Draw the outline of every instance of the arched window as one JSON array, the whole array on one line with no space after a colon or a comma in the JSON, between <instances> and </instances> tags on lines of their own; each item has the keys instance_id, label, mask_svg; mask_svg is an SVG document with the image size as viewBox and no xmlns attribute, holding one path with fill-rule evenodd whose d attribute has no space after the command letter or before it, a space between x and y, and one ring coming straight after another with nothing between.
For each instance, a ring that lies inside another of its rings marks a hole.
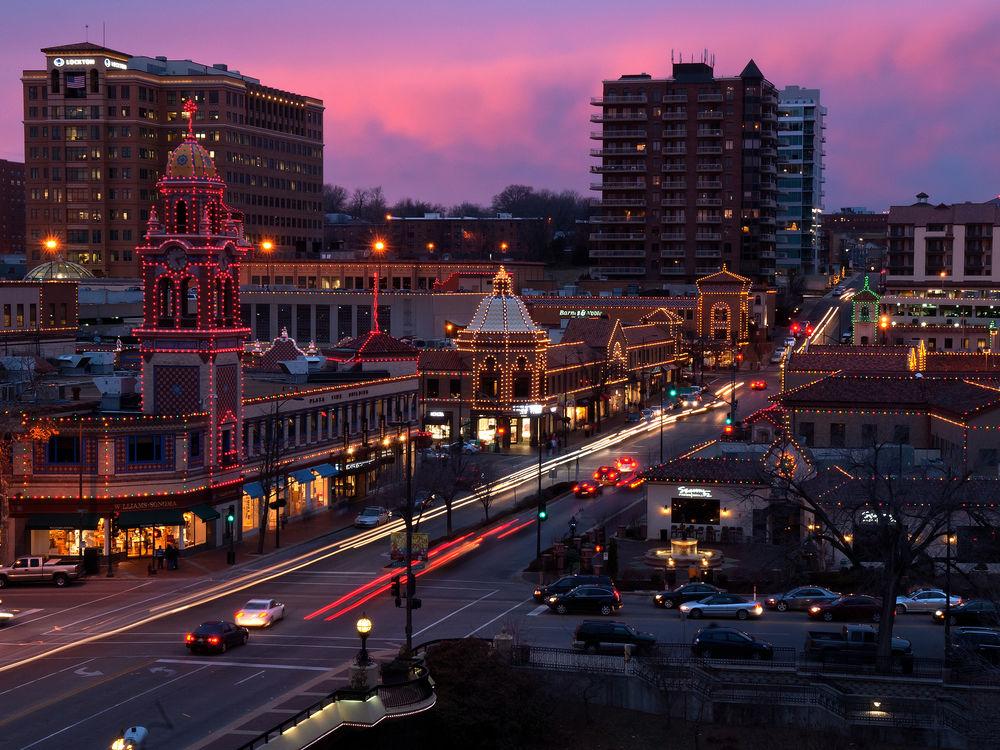
<instances>
[{"instance_id":1,"label":"arched window","mask_svg":"<svg viewBox=\"0 0 1000 750\"><path fill-rule=\"evenodd\" d=\"M728 340L730 336L731 325L730 320L730 310L728 306L724 304L718 303L711 308L711 322L712 338L715 340Z\"/></svg>"},{"instance_id":2,"label":"arched window","mask_svg":"<svg viewBox=\"0 0 1000 750\"><path fill-rule=\"evenodd\" d=\"M95 68L90 71L90 93L99 93L99 81L98 72Z\"/></svg>"},{"instance_id":3,"label":"arched window","mask_svg":"<svg viewBox=\"0 0 1000 750\"><path fill-rule=\"evenodd\" d=\"M187 234L187 206L185 201L181 200L177 202L175 210L175 218L176 232L180 234Z\"/></svg>"},{"instance_id":4,"label":"arched window","mask_svg":"<svg viewBox=\"0 0 1000 750\"><path fill-rule=\"evenodd\" d=\"M532 377L525 357L518 358L513 380L513 398L518 399L528 399L532 397L531 389Z\"/></svg>"},{"instance_id":5,"label":"arched window","mask_svg":"<svg viewBox=\"0 0 1000 750\"><path fill-rule=\"evenodd\" d=\"M51 93L60 93L60 74L58 70L52 70L50 75L51 85Z\"/></svg>"},{"instance_id":6,"label":"arched window","mask_svg":"<svg viewBox=\"0 0 1000 750\"><path fill-rule=\"evenodd\" d=\"M164 277L159 280L157 287L157 313L159 320L159 326L173 327L174 323L175 289L173 281L168 277Z\"/></svg>"},{"instance_id":7,"label":"arched window","mask_svg":"<svg viewBox=\"0 0 1000 750\"><path fill-rule=\"evenodd\" d=\"M484 398L495 399L499 397L499 375L496 360L492 358L487 358L484 363L484 367L480 370L479 385L480 397Z\"/></svg>"},{"instance_id":8,"label":"arched window","mask_svg":"<svg viewBox=\"0 0 1000 750\"><path fill-rule=\"evenodd\" d=\"M188 276L184 278L181 284L181 293L182 297L181 304L182 313L181 326L188 328L192 328L197 327L198 321L199 285L196 278Z\"/></svg>"}]
</instances>

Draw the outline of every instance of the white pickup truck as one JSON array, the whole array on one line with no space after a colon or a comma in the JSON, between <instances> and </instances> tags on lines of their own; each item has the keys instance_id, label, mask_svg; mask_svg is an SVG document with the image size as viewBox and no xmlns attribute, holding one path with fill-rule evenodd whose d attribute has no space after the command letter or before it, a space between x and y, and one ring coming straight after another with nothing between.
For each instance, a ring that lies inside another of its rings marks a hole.
<instances>
[{"instance_id":1,"label":"white pickup truck","mask_svg":"<svg viewBox=\"0 0 1000 750\"><path fill-rule=\"evenodd\" d=\"M82 564L74 562L64 562L60 559L36 556L18 558L13 565L0 567L0 588L17 583L34 583L49 582L53 583L58 587L64 587L71 581L80 578L82 574Z\"/></svg>"}]
</instances>

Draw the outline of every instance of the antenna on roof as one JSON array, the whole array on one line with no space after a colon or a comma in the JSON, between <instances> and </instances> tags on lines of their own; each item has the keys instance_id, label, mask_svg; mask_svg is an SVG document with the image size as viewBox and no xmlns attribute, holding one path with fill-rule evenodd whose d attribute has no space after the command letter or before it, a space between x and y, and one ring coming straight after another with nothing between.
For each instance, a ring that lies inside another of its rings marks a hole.
<instances>
[{"instance_id":1,"label":"antenna on roof","mask_svg":"<svg viewBox=\"0 0 1000 750\"><path fill-rule=\"evenodd\" d=\"M89 24L85 24L85 41L89 43Z\"/></svg>"},{"instance_id":2,"label":"antenna on roof","mask_svg":"<svg viewBox=\"0 0 1000 750\"><path fill-rule=\"evenodd\" d=\"M102 46L106 46L106 22L102 20Z\"/></svg>"}]
</instances>

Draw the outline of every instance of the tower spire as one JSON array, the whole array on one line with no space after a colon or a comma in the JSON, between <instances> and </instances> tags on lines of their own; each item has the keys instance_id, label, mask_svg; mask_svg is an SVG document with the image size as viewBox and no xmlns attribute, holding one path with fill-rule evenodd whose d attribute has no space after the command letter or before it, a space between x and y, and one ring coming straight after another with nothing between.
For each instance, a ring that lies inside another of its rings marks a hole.
<instances>
[{"instance_id":1,"label":"tower spire","mask_svg":"<svg viewBox=\"0 0 1000 750\"><path fill-rule=\"evenodd\" d=\"M373 305L372 313L373 325L373 329L375 333L379 333L380 331L378 311L379 279L379 273L376 269L374 276Z\"/></svg>"},{"instance_id":2,"label":"tower spire","mask_svg":"<svg viewBox=\"0 0 1000 750\"><path fill-rule=\"evenodd\" d=\"M198 109L197 103L192 98L185 101L183 107L183 111L188 113L187 134L187 138L191 140L195 139L193 128L196 113Z\"/></svg>"}]
</instances>

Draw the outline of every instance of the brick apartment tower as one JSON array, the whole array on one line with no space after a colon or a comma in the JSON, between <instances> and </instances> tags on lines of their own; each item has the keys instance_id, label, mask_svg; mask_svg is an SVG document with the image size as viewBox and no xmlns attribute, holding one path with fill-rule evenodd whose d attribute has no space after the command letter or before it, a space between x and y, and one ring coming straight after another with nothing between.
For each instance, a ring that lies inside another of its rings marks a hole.
<instances>
[{"instance_id":1,"label":"brick apartment tower","mask_svg":"<svg viewBox=\"0 0 1000 750\"><path fill-rule=\"evenodd\" d=\"M592 275L614 280L642 282L648 287L693 283L696 278L719 270L724 264L761 285L773 286L775 270L775 247L777 147L777 91L751 59L739 76L717 78L708 58L700 62L675 62L671 78L654 78L648 74L628 75L603 82L603 96L591 100L601 111L590 119L603 127L590 135L602 145L590 153L601 161L590 170L603 178L590 187L600 192L599 209L591 220L590 247Z\"/></svg>"},{"instance_id":2,"label":"brick apartment tower","mask_svg":"<svg viewBox=\"0 0 1000 750\"><path fill-rule=\"evenodd\" d=\"M23 253L25 249L25 171L23 163L0 159L0 254L13 253Z\"/></svg>"},{"instance_id":3,"label":"brick apartment tower","mask_svg":"<svg viewBox=\"0 0 1000 750\"><path fill-rule=\"evenodd\" d=\"M148 213L167 153L183 139L182 104L189 99L198 102L198 139L218 165L226 182L226 201L244 214L249 238L254 244L267 237L280 255L318 255L323 241L322 189L323 101L270 87L223 64L205 65L190 61L128 55L90 42L44 48L45 69L22 72L27 196L27 259L29 269L46 261L41 242L50 235L59 239L59 254L101 276L136 278L140 263L132 250L144 234Z\"/></svg>"}]
</instances>

